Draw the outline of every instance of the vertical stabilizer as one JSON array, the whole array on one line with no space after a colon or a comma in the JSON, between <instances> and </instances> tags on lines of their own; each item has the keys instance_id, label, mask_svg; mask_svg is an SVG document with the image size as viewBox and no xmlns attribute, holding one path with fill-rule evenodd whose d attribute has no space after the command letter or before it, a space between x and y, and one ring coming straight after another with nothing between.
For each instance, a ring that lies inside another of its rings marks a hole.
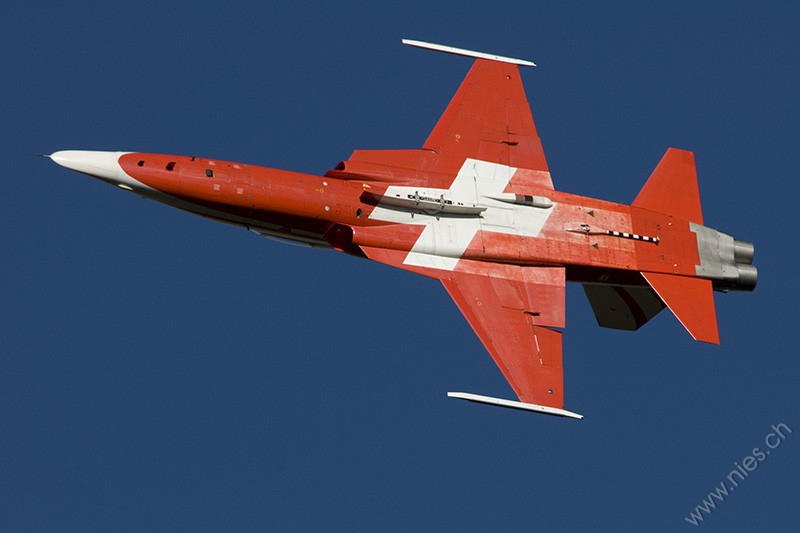
<instances>
[{"instance_id":1,"label":"vertical stabilizer","mask_svg":"<svg viewBox=\"0 0 800 533\"><path fill-rule=\"evenodd\" d=\"M694 156L693 152L674 148L669 148L632 204L632 206L662 213L702 225L703 221Z\"/></svg>"},{"instance_id":2,"label":"vertical stabilizer","mask_svg":"<svg viewBox=\"0 0 800 533\"><path fill-rule=\"evenodd\" d=\"M719 338L714 301L712 282L708 280L661 273L643 273L642 274L661 299L673 313L692 336L696 340L712 343L719 344Z\"/></svg>"}]
</instances>

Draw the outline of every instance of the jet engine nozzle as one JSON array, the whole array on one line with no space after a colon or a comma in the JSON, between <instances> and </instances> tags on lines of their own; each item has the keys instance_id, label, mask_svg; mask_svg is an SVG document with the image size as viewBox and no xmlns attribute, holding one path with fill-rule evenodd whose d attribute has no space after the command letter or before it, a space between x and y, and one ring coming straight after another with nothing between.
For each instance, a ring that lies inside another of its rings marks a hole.
<instances>
[{"instance_id":1,"label":"jet engine nozzle","mask_svg":"<svg viewBox=\"0 0 800 533\"><path fill-rule=\"evenodd\" d=\"M755 287L757 283L757 279L758 275L756 267L751 265L738 265L739 278L736 287L731 290L744 291L752 291Z\"/></svg>"},{"instance_id":2,"label":"jet engine nozzle","mask_svg":"<svg viewBox=\"0 0 800 533\"><path fill-rule=\"evenodd\" d=\"M751 265L754 257L754 244L749 242L734 239L734 257L737 264Z\"/></svg>"},{"instance_id":3,"label":"jet engine nozzle","mask_svg":"<svg viewBox=\"0 0 800 533\"><path fill-rule=\"evenodd\" d=\"M738 264L726 266L723 279L713 279L713 288L718 291L724 292L733 291L738 291L749 292L753 291L757 283L758 272L756 266L745 264Z\"/></svg>"},{"instance_id":4,"label":"jet engine nozzle","mask_svg":"<svg viewBox=\"0 0 800 533\"><path fill-rule=\"evenodd\" d=\"M700 263L696 268L697 276L712 280L714 289L720 291L751 291L755 288L757 281L757 268L751 264L754 256L754 244L749 242L738 240L728 235L713 229L698 224L690 223L692 229L697 235L698 248Z\"/></svg>"}]
</instances>

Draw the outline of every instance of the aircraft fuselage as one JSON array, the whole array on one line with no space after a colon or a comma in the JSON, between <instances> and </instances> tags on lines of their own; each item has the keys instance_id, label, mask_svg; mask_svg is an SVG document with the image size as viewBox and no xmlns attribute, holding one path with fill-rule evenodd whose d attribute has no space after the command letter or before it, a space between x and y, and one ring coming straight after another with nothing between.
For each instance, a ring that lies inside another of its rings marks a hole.
<instances>
[{"instance_id":1,"label":"aircraft fuselage","mask_svg":"<svg viewBox=\"0 0 800 533\"><path fill-rule=\"evenodd\" d=\"M320 247L334 248L361 256L356 246L368 246L413 253L415 258L445 257L531 266L566 266L568 281L637 285L645 284L641 277L627 275L625 271L646 271L693 276L700 262L697 234L690 223L662 213L543 188L529 188L524 196L500 192L492 197L471 194L465 199L477 205L472 212L452 212L424 187L415 187L412 180L395 183L361 174L358 179L340 179L206 158L143 153L66 151L53 154L54 160L73 161L65 165L149 198L206 217L251 229L264 235ZM102 164L110 166L103 176L83 166L82 157L100 159L107 154ZM435 219L442 232L420 245L421 235ZM406 204L385 203L393 188L404 192ZM720 289L738 288L737 282L729 283L721 276L708 275ZM458 202L458 196L445 199Z\"/></svg>"}]
</instances>

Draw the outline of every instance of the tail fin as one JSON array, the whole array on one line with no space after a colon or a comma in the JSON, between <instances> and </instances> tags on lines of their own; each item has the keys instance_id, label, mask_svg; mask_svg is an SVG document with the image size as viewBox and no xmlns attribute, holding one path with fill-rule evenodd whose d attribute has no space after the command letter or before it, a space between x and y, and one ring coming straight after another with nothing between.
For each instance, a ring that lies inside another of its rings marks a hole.
<instances>
[{"instance_id":1,"label":"tail fin","mask_svg":"<svg viewBox=\"0 0 800 533\"><path fill-rule=\"evenodd\" d=\"M693 152L674 148L669 148L631 205L637 207L670 215L699 224L703 226L702 212L699 194L694 156Z\"/></svg>"}]
</instances>

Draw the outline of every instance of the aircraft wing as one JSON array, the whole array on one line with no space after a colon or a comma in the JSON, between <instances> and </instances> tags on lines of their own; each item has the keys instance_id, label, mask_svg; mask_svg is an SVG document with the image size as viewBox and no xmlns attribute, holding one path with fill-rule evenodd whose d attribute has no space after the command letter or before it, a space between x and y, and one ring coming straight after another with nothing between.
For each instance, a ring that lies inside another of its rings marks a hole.
<instances>
[{"instance_id":1,"label":"aircraft wing","mask_svg":"<svg viewBox=\"0 0 800 533\"><path fill-rule=\"evenodd\" d=\"M565 269L561 267L526 267L473 261L461 259L453 271L403 264L405 252L362 246L362 250L371 259L440 280L486 348L521 402L505 402L491 398L462 395L457 397L479 402L564 416L581 417L563 409L562 333L550 328L563 328L565 324Z\"/></svg>"},{"instance_id":2,"label":"aircraft wing","mask_svg":"<svg viewBox=\"0 0 800 533\"><path fill-rule=\"evenodd\" d=\"M396 182L408 181L409 185L448 189L468 158L506 166L516 170L503 191L529 195L532 188L554 189L540 139L537 133L526 97L517 64L479 57L474 64L421 149L411 150L356 150L347 161L343 161L326 174L340 179L369 180Z\"/></svg>"},{"instance_id":3,"label":"aircraft wing","mask_svg":"<svg viewBox=\"0 0 800 533\"><path fill-rule=\"evenodd\" d=\"M501 269L489 268L482 273L454 271L441 278L442 283L490 354L521 402L562 409L563 400L562 333L547 326L563 327L565 303L564 268L505 267Z\"/></svg>"},{"instance_id":4,"label":"aircraft wing","mask_svg":"<svg viewBox=\"0 0 800 533\"><path fill-rule=\"evenodd\" d=\"M517 64L478 58L475 62L445 111L424 144L423 149L434 151L438 156L435 166L435 171L451 174L457 173L467 157L504 165L519 169L508 187L509 192L522 192L529 187L540 187L553 188L542 145L537 133L518 69Z\"/></svg>"}]
</instances>

